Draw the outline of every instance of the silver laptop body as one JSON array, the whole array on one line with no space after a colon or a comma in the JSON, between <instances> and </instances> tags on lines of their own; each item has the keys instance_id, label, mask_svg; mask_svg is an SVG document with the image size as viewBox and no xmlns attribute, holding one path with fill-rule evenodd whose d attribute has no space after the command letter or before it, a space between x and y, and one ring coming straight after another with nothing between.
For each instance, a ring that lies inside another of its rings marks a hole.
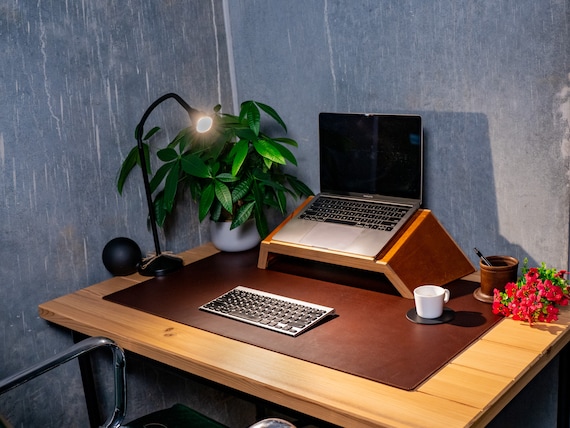
<instances>
[{"instance_id":1,"label":"silver laptop body","mask_svg":"<svg viewBox=\"0 0 570 428\"><path fill-rule=\"evenodd\" d=\"M288 222L274 235L273 240L323 249L338 251L368 257L375 257L421 205L423 185L423 132L421 115L409 115L350 113L320 113L319 118L319 156L321 192L295 217ZM399 215L383 221L379 215L365 207L345 208L353 202L388 205L393 213L395 209ZM332 217L330 206L342 201L340 217ZM325 203L324 215L322 206L318 213L316 207ZM400 213L401 208L405 209L405 213ZM323 197L331 202L323 202ZM367 217L366 222L360 217Z\"/></svg>"}]
</instances>

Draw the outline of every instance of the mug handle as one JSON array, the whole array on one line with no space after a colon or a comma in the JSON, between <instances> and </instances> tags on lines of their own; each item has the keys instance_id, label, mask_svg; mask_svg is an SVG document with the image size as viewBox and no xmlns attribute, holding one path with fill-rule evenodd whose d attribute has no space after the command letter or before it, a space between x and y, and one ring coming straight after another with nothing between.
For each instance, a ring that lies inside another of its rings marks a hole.
<instances>
[{"instance_id":1,"label":"mug handle","mask_svg":"<svg viewBox=\"0 0 570 428\"><path fill-rule=\"evenodd\" d=\"M449 301L450 297L450 291L448 289L444 289L444 298L443 302L446 303Z\"/></svg>"}]
</instances>

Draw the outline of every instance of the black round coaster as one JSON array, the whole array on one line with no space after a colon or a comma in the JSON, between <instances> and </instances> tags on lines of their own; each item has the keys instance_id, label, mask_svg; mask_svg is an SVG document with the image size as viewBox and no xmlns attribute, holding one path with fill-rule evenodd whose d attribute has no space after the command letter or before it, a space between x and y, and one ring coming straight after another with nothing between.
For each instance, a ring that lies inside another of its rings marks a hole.
<instances>
[{"instance_id":1,"label":"black round coaster","mask_svg":"<svg viewBox=\"0 0 570 428\"><path fill-rule=\"evenodd\" d=\"M415 307L407 311L406 318L410 321L419 324L431 325L438 324L446 323L454 319L455 313L451 308L444 307L442 315L440 317L432 319L423 318L418 315Z\"/></svg>"}]
</instances>

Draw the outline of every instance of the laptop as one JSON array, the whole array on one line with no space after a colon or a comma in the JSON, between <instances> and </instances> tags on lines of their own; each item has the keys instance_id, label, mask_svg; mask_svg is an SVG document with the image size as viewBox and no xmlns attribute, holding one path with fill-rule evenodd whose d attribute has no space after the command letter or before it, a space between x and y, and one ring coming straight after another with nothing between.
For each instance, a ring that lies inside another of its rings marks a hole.
<instances>
[{"instance_id":1,"label":"laptop","mask_svg":"<svg viewBox=\"0 0 570 428\"><path fill-rule=\"evenodd\" d=\"M325 113L319 113L319 141L320 191L297 215L286 223L273 237L275 241L343 252L366 257L375 257L406 222L421 207L423 180L423 139L422 118L418 115L352 113ZM388 210L387 219L377 210Z\"/></svg>"}]
</instances>

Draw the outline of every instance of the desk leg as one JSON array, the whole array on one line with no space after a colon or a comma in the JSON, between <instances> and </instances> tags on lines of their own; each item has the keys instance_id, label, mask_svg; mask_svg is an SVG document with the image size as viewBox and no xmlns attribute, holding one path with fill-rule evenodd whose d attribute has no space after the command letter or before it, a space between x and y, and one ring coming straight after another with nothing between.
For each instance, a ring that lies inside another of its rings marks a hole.
<instances>
[{"instance_id":1,"label":"desk leg","mask_svg":"<svg viewBox=\"0 0 570 428\"><path fill-rule=\"evenodd\" d=\"M78 357L78 361L81 375L90 427L93 428L101 427L101 418L93 374L92 364L89 355L82 355ZM74 331L72 333L74 343L77 343L86 338L86 337Z\"/></svg>"},{"instance_id":2,"label":"desk leg","mask_svg":"<svg viewBox=\"0 0 570 428\"><path fill-rule=\"evenodd\" d=\"M559 355L559 371L558 402L558 408L557 415L558 419L557 424L557 428L568 428L570 425L570 404L568 400L570 399L570 345L566 345Z\"/></svg>"}]
</instances>

